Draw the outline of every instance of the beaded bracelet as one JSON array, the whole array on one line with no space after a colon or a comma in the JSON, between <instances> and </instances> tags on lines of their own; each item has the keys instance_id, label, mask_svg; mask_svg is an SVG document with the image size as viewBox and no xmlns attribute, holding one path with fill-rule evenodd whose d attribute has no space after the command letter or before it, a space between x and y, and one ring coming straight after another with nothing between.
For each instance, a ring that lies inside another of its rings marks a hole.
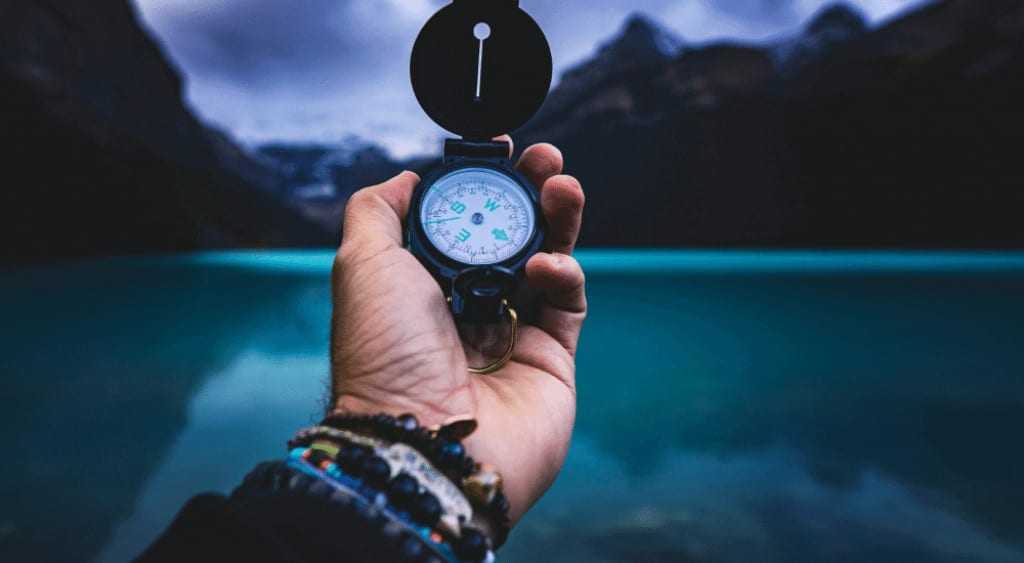
<instances>
[{"instance_id":1,"label":"beaded bracelet","mask_svg":"<svg viewBox=\"0 0 1024 563\"><path fill-rule=\"evenodd\" d=\"M351 471L360 473L383 471L384 464L366 461L374 455L383 459L388 465L388 478L404 473L411 475L428 491L438 498L443 509L442 524L451 533L457 535L462 523L470 521L473 513L470 505L460 489L446 476L437 471L432 464L417 451L401 443L388 444L376 439L366 437L347 431L326 427L313 427L299 432L289 444L290 449L309 447L321 451L343 463ZM339 444L354 446L343 453ZM384 479L374 474L376 480Z\"/></svg>"},{"instance_id":2,"label":"beaded bracelet","mask_svg":"<svg viewBox=\"0 0 1024 563\"><path fill-rule=\"evenodd\" d=\"M502 490L502 478L494 467L476 462L466 452L461 440L473 433L477 427L476 420L464 417L453 419L433 430L421 427L416 417L410 413L396 417L387 414L367 415L354 415L337 414L327 417L320 426L351 431L389 441L407 444L421 453L454 482L459 485L469 500L485 514L495 546L501 547L510 532L509 503Z\"/></svg>"},{"instance_id":3,"label":"beaded bracelet","mask_svg":"<svg viewBox=\"0 0 1024 563\"><path fill-rule=\"evenodd\" d=\"M315 476L357 493L378 509L385 510L404 524L418 530L419 535L446 559L473 562L494 562L494 556L486 536L481 531L463 525L457 535L442 533L434 528L440 521L443 509L435 495L421 487L419 482L409 474L402 472L390 479L390 469L382 458L366 453L365 446L347 445L338 449L338 453L333 457L318 447L292 449L289 458L289 463L307 467Z\"/></svg>"},{"instance_id":4,"label":"beaded bracelet","mask_svg":"<svg viewBox=\"0 0 1024 563\"><path fill-rule=\"evenodd\" d=\"M414 415L406 414L396 417L387 414L367 415L334 414L321 421L321 426L364 433L389 441L407 444L423 454L441 471L462 487L462 491L473 504L485 512L491 524L495 546L500 547L505 541L510 531L509 502L502 490L502 478L493 466L478 463L467 455L461 440L473 433L477 427L476 421L470 418L456 418L435 429L422 428Z\"/></svg>"}]
</instances>

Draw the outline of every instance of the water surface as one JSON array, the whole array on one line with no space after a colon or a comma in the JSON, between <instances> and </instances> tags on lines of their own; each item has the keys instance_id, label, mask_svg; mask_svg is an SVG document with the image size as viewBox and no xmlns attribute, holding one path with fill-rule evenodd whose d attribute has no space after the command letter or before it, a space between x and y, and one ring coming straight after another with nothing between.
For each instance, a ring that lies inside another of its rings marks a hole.
<instances>
[{"instance_id":1,"label":"water surface","mask_svg":"<svg viewBox=\"0 0 1024 563\"><path fill-rule=\"evenodd\" d=\"M1024 559L1024 456L1019 447L1024 420L1024 255L1005 254L585 252L592 312L580 347L578 428L566 469L548 496L515 531L502 561L1015 561ZM259 253L100 261L0 273L0 309L3 313L0 395L5 406L0 433L11 457L0 471L0 560L123 560L129 558L155 537L188 497L203 490L229 491L255 462L282 456L291 431L318 418L326 391L330 253Z\"/></svg>"}]
</instances>

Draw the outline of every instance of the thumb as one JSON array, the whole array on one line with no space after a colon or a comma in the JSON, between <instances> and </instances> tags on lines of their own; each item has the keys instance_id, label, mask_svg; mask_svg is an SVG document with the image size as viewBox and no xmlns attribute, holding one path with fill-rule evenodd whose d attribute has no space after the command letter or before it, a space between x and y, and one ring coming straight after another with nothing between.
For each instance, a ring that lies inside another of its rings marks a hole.
<instances>
[{"instance_id":1,"label":"thumb","mask_svg":"<svg viewBox=\"0 0 1024 563\"><path fill-rule=\"evenodd\" d=\"M387 249L392 246L403 246L402 224L407 215L413 192L420 180L419 176L412 172L407 171L381 184L363 189L353 194L346 205L343 228L343 243L353 243L371 248L375 252Z\"/></svg>"}]
</instances>

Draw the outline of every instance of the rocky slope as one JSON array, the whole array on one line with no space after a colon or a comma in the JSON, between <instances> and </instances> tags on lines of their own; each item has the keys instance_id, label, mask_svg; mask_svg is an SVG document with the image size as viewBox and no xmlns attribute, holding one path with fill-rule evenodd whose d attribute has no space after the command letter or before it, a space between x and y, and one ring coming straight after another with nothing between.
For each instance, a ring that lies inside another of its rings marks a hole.
<instances>
[{"instance_id":1,"label":"rocky slope","mask_svg":"<svg viewBox=\"0 0 1024 563\"><path fill-rule=\"evenodd\" d=\"M594 60L564 78L541 113L519 135L524 142L550 141L559 145L590 194L583 240L591 245L954 247L1024 247L1018 216L1023 212L1022 171L1016 153L1024 126L1024 3L1017 0L947 0L936 2L872 31L852 9L839 4L822 11L799 36L769 45L716 44L685 48L674 58L652 49L645 56L607 57L617 45L607 44ZM647 19L633 19L618 42L653 43L665 33Z\"/></svg>"},{"instance_id":2,"label":"rocky slope","mask_svg":"<svg viewBox=\"0 0 1024 563\"><path fill-rule=\"evenodd\" d=\"M84 3L67 0L17 0L0 4L0 82L6 95L0 98L0 129L5 177L0 195L0 261L38 261L64 257L232 246L303 245L329 241L332 237L283 203L277 192L282 179L238 148L227 136L205 128L182 102L182 79L140 26L129 0L100 0Z\"/></svg>"}]
</instances>

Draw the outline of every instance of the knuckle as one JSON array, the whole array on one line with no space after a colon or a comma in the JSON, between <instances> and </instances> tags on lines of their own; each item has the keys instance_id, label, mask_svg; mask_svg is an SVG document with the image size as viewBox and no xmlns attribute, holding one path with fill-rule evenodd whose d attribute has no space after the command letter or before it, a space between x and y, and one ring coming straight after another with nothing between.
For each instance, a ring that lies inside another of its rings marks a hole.
<instances>
[{"instance_id":1,"label":"knuckle","mask_svg":"<svg viewBox=\"0 0 1024 563\"><path fill-rule=\"evenodd\" d=\"M577 259L570 255L560 255L559 259L565 262L566 267L565 269L569 275L571 280L571 287L575 290L584 287L586 283L586 275L581 265Z\"/></svg>"},{"instance_id":2,"label":"knuckle","mask_svg":"<svg viewBox=\"0 0 1024 563\"><path fill-rule=\"evenodd\" d=\"M365 204L363 201L365 196L362 195L363 191L361 190L350 196L345 205L343 216L343 227L346 227L355 221Z\"/></svg>"},{"instance_id":3,"label":"knuckle","mask_svg":"<svg viewBox=\"0 0 1024 563\"><path fill-rule=\"evenodd\" d=\"M580 183L577 179L573 178L573 181L575 185L575 190L577 206L581 209L585 206L586 202L586 194L582 187Z\"/></svg>"},{"instance_id":4,"label":"knuckle","mask_svg":"<svg viewBox=\"0 0 1024 563\"><path fill-rule=\"evenodd\" d=\"M573 291L585 292L587 277L579 262L574 257L569 257L572 262L572 284L571 284Z\"/></svg>"},{"instance_id":5,"label":"knuckle","mask_svg":"<svg viewBox=\"0 0 1024 563\"><path fill-rule=\"evenodd\" d=\"M538 164L538 168L544 172L549 173L556 173L560 171L562 166L562 157L561 153L555 146L548 143L541 143L531 147L530 150L533 156L539 160Z\"/></svg>"},{"instance_id":6,"label":"knuckle","mask_svg":"<svg viewBox=\"0 0 1024 563\"><path fill-rule=\"evenodd\" d=\"M572 176L564 175L559 177L567 203L574 208L582 208L585 202L585 195L583 191L582 186L578 180Z\"/></svg>"},{"instance_id":7,"label":"knuckle","mask_svg":"<svg viewBox=\"0 0 1024 563\"><path fill-rule=\"evenodd\" d=\"M368 207L372 204L373 195L369 188L364 188L354 193L349 199L346 205L346 213L356 213Z\"/></svg>"},{"instance_id":8,"label":"knuckle","mask_svg":"<svg viewBox=\"0 0 1024 563\"><path fill-rule=\"evenodd\" d=\"M586 288L586 277L585 273L581 270L579 270L574 281L574 289L582 291Z\"/></svg>"},{"instance_id":9,"label":"knuckle","mask_svg":"<svg viewBox=\"0 0 1024 563\"><path fill-rule=\"evenodd\" d=\"M350 241L347 240L342 242L341 246L335 256L335 260L334 264L337 269L343 269L352 264L358 261L359 250L359 246Z\"/></svg>"},{"instance_id":10,"label":"knuckle","mask_svg":"<svg viewBox=\"0 0 1024 563\"><path fill-rule=\"evenodd\" d=\"M343 227L347 227L357 225L380 213L381 207L387 205L372 187L361 189L353 194L346 203L344 214Z\"/></svg>"},{"instance_id":11,"label":"knuckle","mask_svg":"<svg viewBox=\"0 0 1024 563\"><path fill-rule=\"evenodd\" d=\"M558 207L564 210L576 213L582 210L585 204L585 197L582 187L577 179L571 176L565 175L553 177L551 187L551 197Z\"/></svg>"}]
</instances>

